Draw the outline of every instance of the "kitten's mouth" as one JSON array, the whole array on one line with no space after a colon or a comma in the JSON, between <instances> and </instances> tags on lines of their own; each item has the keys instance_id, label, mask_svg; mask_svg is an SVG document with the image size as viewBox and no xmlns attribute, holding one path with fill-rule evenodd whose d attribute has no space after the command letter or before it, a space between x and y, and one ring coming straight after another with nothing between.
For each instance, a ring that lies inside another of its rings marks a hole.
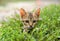
<instances>
[{"instance_id":1,"label":"kitten's mouth","mask_svg":"<svg viewBox=\"0 0 60 41\"><path fill-rule=\"evenodd\" d=\"M34 28L32 27L27 28L30 30L31 30Z\"/></svg>"},{"instance_id":2,"label":"kitten's mouth","mask_svg":"<svg viewBox=\"0 0 60 41\"><path fill-rule=\"evenodd\" d=\"M28 33L30 33L33 29L33 27L29 27L28 29Z\"/></svg>"}]
</instances>

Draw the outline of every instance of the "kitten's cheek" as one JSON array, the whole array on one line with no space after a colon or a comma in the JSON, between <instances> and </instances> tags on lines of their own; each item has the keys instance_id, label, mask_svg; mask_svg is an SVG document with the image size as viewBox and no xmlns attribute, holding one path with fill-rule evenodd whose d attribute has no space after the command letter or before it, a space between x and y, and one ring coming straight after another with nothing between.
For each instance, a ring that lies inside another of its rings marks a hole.
<instances>
[{"instance_id":1,"label":"kitten's cheek","mask_svg":"<svg viewBox=\"0 0 60 41\"><path fill-rule=\"evenodd\" d=\"M36 24L35 22L33 25L33 28Z\"/></svg>"},{"instance_id":2,"label":"kitten's cheek","mask_svg":"<svg viewBox=\"0 0 60 41\"><path fill-rule=\"evenodd\" d=\"M29 27L28 23L26 23L25 26L28 27Z\"/></svg>"}]
</instances>

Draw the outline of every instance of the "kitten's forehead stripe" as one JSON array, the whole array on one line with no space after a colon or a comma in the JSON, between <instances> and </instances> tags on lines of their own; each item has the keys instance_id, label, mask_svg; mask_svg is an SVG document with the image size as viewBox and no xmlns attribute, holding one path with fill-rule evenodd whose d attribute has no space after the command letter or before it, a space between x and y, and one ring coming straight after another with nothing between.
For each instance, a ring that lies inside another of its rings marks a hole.
<instances>
[{"instance_id":1,"label":"kitten's forehead stripe","mask_svg":"<svg viewBox=\"0 0 60 41\"><path fill-rule=\"evenodd\" d=\"M32 13L30 11L29 13L29 18L32 19L33 17Z\"/></svg>"}]
</instances>

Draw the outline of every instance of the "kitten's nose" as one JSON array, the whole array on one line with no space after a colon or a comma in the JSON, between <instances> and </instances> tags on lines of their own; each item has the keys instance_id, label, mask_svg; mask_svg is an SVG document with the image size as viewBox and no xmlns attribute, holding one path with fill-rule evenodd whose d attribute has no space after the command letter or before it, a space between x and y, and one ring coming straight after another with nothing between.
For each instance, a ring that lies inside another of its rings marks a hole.
<instances>
[{"instance_id":1,"label":"kitten's nose","mask_svg":"<svg viewBox=\"0 0 60 41\"><path fill-rule=\"evenodd\" d=\"M33 28L31 25L29 29L32 30Z\"/></svg>"},{"instance_id":2,"label":"kitten's nose","mask_svg":"<svg viewBox=\"0 0 60 41\"><path fill-rule=\"evenodd\" d=\"M32 27L31 25L30 27Z\"/></svg>"}]
</instances>

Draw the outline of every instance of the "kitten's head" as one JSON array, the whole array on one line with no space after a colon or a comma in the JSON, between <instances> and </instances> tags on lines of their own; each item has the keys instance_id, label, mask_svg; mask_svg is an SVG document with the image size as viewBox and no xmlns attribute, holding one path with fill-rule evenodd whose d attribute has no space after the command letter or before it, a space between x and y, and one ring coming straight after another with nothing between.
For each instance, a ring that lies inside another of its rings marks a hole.
<instances>
[{"instance_id":1,"label":"kitten's head","mask_svg":"<svg viewBox=\"0 0 60 41\"><path fill-rule=\"evenodd\" d=\"M40 8L35 11L34 13L28 12L27 12L22 8L21 7L20 12L21 19L24 25L27 29L32 29L35 25L39 19L40 12Z\"/></svg>"}]
</instances>

